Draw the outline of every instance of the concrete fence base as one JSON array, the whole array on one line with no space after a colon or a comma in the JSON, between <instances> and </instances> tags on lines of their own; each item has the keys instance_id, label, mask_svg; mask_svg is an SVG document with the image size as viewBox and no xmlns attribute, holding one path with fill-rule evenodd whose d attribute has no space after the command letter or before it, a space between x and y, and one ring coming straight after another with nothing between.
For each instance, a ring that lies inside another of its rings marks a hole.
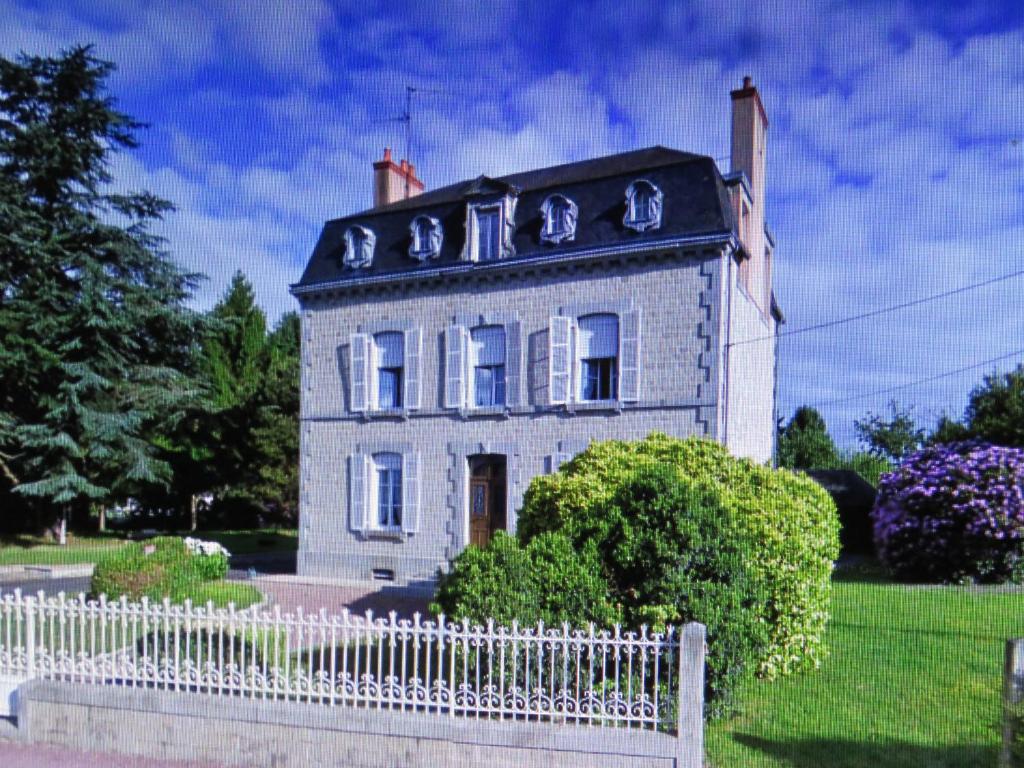
<instances>
[{"instance_id":1,"label":"concrete fence base","mask_svg":"<svg viewBox=\"0 0 1024 768\"><path fill-rule=\"evenodd\" d=\"M507 768L562 766L608 768L655 766L662 768L699 768L702 764L701 738L680 738L657 732L538 723L501 722L415 713L342 708L294 702L265 701L138 688L103 687L64 682L37 680L24 683L18 691L18 731L26 741L158 758L217 761L229 765L275 768L344 766L348 768L445 768Z\"/></svg>"}]
</instances>

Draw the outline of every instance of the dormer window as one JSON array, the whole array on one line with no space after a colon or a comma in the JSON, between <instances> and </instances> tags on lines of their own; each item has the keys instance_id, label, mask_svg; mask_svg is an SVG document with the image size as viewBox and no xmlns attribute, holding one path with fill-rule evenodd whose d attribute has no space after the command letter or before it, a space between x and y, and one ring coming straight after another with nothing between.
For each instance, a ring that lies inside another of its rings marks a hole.
<instances>
[{"instance_id":1,"label":"dormer window","mask_svg":"<svg viewBox=\"0 0 1024 768\"><path fill-rule=\"evenodd\" d=\"M441 225L438 219L424 215L415 217L410 225L411 242L409 250L410 257L422 262L439 256L443 238L443 233Z\"/></svg>"},{"instance_id":2,"label":"dormer window","mask_svg":"<svg viewBox=\"0 0 1024 768\"><path fill-rule=\"evenodd\" d=\"M496 206L492 208L480 208L475 211L477 238L477 246L476 251L477 261L489 261L498 259L500 254L501 235L500 228L500 209Z\"/></svg>"},{"instance_id":3,"label":"dormer window","mask_svg":"<svg viewBox=\"0 0 1024 768\"><path fill-rule=\"evenodd\" d=\"M661 191L649 181L641 179L632 183L626 190L626 213L623 220L625 226L638 232L660 228L661 224L663 195Z\"/></svg>"},{"instance_id":4,"label":"dormer window","mask_svg":"<svg viewBox=\"0 0 1024 768\"><path fill-rule=\"evenodd\" d=\"M372 263L375 241L375 235L372 230L355 225L348 228L344 235L345 250L343 256L343 264L348 267L356 268L369 267Z\"/></svg>"},{"instance_id":5,"label":"dormer window","mask_svg":"<svg viewBox=\"0 0 1024 768\"><path fill-rule=\"evenodd\" d=\"M514 218L517 199L513 193L497 200L467 203L467 236L462 258L469 261L486 262L509 258L515 254L513 239L515 228Z\"/></svg>"},{"instance_id":6,"label":"dormer window","mask_svg":"<svg viewBox=\"0 0 1024 768\"><path fill-rule=\"evenodd\" d=\"M541 241L555 244L565 241L570 241L574 239L578 214L578 208L573 201L561 195L548 196L541 208L544 221L541 233Z\"/></svg>"}]
</instances>

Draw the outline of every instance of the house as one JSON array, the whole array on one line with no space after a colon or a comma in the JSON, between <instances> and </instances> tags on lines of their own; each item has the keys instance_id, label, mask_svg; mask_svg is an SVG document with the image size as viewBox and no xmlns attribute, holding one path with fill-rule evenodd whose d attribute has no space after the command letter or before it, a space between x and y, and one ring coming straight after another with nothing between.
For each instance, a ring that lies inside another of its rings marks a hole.
<instances>
[{"instance_id":1,"label":"house","mask_svg":"<svg viewBox=\"0 0 1024 768\"><path fill-rule=\"evenodd\" d=\"M497 530L515 531L517 512L531 477L554 470L593 440L640 439L655 430L678 436L702 435L722 442L735 454L770 462L775 432L776 330L782 321L772 290L773 241L764 223L766 118L759 93L748 78L732 94L731 172L723 175L712 158L659 146L496 178L484 176L428 192L409 162L394 163L388 151L373 166L374 207L327 223L294 293L301 305L302 337L299 574L351 579L426 580L468 545L484 545Z\"/></svg>"}]
</instances>

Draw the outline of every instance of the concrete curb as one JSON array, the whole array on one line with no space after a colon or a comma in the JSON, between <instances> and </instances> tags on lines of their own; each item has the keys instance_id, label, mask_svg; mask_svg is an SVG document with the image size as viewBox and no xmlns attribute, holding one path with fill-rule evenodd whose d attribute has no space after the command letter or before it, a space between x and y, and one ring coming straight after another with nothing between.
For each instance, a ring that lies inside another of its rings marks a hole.
<instances>
[{"instance_id":1,"label":"concrete curb","mask_svg":"<svg viewBox=\"0 0 1024 768\"><path fill-rule=\"evenodd\" d=\"M95 568L94 562L69 565L20 565L0 566L0 582L29 579L53 579L87 577L91 576Z\"/></svg>"}]
</instances>

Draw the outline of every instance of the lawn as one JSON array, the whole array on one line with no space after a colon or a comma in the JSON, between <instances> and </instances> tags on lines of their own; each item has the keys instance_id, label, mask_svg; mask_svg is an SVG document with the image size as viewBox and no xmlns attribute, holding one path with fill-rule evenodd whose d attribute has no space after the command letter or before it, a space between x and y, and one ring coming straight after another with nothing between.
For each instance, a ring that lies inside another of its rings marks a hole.
<instances>
[{"instance_id":1,"label":"lawn","mask_svg":"<svg viewBox=\"0 0 1024 768\"><path fill-rule=\"evenodd\" d=\"M826 639L832 654L819 670L772 682L754 681L742 689L742 712L734 718L709 724L706 733L708 763L715 768L742 766L773 768L815 768L826 765L838 768L948 768L995 766L999 746L1001 673L1005 639L1024 634L1024 591L1017 588L927 587L889 584L870 568L840 576L835 580L831 622Z\"/></svg>"},{"instance_id":2,"label":"lawn","mask_svg":"<svg viewBox=\"0 0 1024 768\"><path fill-rule=\"evenodd\" d=\"M84 563L94 563L126 543L126 534L118 533L85 535L69 535L67 546L62 547L38 537L19 535L0 538L0 566L11 565L66 565ZM193 534L182 532L161 535L194 536L201 539L219 542L233 554L292 552L297 549L297 531L293 529L266 529L260 530L202 531Z\"/></svg>"}]
</instances>

